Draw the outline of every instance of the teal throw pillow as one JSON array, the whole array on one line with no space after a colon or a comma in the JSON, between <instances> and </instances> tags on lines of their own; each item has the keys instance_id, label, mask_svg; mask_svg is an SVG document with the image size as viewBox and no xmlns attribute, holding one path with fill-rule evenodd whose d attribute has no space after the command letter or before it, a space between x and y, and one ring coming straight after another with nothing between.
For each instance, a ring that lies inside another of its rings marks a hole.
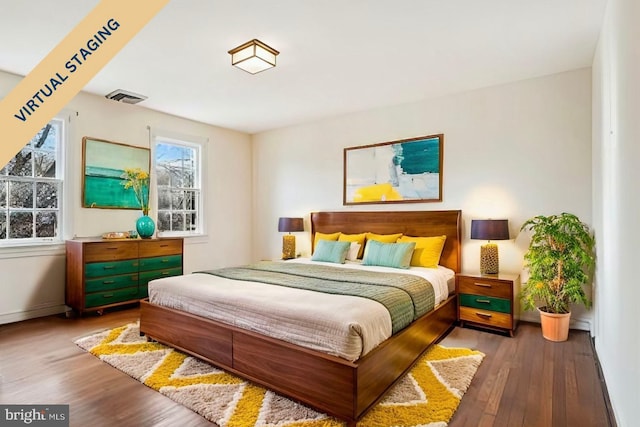
<instances>
[{"instance_id":1,"label":"teal throw pillow","mask_svg":"<svg viewBox=\"0 0 640 427\"><path fill-rule=\"evenodd\" d=\"M318 261L344 264L351 242L345 241L340 241L318 240L312 257L312 261Z\"/></svg>"},{"instance_id":2,"label":"teal throw pillow","mask_svg":"<svg viewBox=\"0 0 640 427\"><path fill-rule=\"evenodd\" d=\"M415 248L415 242L405 243L386 243L370 240L366 245L363 257L363 265L391 267L405 269L409 268L413 252Z\"/></svg>"}]
</instances>

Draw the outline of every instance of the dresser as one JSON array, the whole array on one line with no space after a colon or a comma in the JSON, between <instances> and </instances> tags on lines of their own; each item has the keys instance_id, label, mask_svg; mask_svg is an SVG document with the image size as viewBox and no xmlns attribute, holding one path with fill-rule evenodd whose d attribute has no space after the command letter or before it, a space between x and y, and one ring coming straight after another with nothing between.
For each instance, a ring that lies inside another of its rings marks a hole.
<instances>
[{"instance_id":1,"label":"dresser","mask_svg":"<svg viewBox=\"0 0 640 427\"><path fill-rule=\"evenodd\" d=\"M102 312L104 308L135 302L147 297L148 282L158 278L183 274L183 238L153 239L106 240L94 239L75 239L66 241L66 290L65 303L80 314L89 311Z\"/></svg>"},{"instance_id":2,"label":"dresser","mask_svg":"<svg viewBox=\"0 0 640 427\"><path fill-rule=\"evenodd\" d=\"M489 329L507 332L513 337L519 316L519 305L518 295L520 288L520 275L509 274L483 275L479 273L458 273L456 277L456 290L458 297L458 319L462 327L466 322Z\"/></svg>"}]
</instances>

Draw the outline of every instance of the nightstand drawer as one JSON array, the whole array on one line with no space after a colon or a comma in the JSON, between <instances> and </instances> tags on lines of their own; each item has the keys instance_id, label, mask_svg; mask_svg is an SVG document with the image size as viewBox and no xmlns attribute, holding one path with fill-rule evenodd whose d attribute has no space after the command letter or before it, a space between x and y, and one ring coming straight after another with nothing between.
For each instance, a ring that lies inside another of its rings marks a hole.
<instances>
[{"instance_id":1,"label":"nightstand drawer","mask_svg":"<svg viewBox=\"0 0 640 427\"><path fill-rule=\"evenodd\" d=\"M462 293L487 296L491 296L499 298L510 299L512 298L513 290L513 286L511 282L501 282L495 279L488 278L486 279L479 277L472 277L458 276L458 291L461 295Z\"/></svg>"},{"instance_id":2,"label":"nightstand drawer","mask_svg":"<svg viewBox=\"0 0 640 427\"><path fill-rule=\"evenodd\" d=\"M508 299L498 298L487 296L464 294L460 294L459 297L461 306L476 308L484 310L494 311L511 314L511 301Z\"/></svg>"},{"instance_id":3,"label":"nightstand drawer","mask_svg":"<svg viewBox=\"0 0 640 427\"><path fill-rule=\"evenodd\" d=\"M478 323L505 329L512 329L513 324L512 317L508 314L468 307L460 307L460 320Z\"/></svg>"}]
</instances>

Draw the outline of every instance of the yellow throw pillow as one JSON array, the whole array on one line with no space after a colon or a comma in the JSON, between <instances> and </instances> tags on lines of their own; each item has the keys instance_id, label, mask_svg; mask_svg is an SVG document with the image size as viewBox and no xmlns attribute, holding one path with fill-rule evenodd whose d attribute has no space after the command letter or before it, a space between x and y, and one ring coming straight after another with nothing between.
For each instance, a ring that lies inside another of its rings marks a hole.
<instances>
[{"instance_id":1,"label":"yellow throw pillow","mask_svg":"<svg viewBox=\"0 0 640 427\"><path fill-rule=\"evenodd\" d=\"M367 232L369 233L366 233L366 239L369 240L373 240L384 243L396 243L398 239L402 236L402 233L384 235L371 233Z\"/></svg>"},{"instance_id":2,"label":"yellow throw pillow","mask_svg":"<svg viewBox=\"0 0 640 427\"><path fill-rule=\"evenodd\" d=\"M317 242L320 240L337 241L341 233L339 232L328 234L324 233L316 232L314 238L314 251L317 246Z\"/></svg>"},{"instance_id":3,"label":"yellow throw pillow","mask_svg":"<svg viewBox=\"0 0 640 427\"><path fill-rule=\"evenodd\" d=\"M366 233L363 233L359 234L340 234L338 241L341 241L356 242L360 244L360 247L357 256L357 258L362 258L364 250L364 243L366 235Z\"/></svg>"},{"instance_id":4,"label":"yellow throw pillow","mask_svg":"<svg viewBox=\"0 0 640 427\"><path fill-rule=\"evenodd\" d=\"M416 244L411 261L411 266L415 266L431 268L437 268L446 239L446 235L441 236L427 237L419 237L403 236L397 240L400 243L404 243L415 242Z\"/></svg>"}]
</instances>

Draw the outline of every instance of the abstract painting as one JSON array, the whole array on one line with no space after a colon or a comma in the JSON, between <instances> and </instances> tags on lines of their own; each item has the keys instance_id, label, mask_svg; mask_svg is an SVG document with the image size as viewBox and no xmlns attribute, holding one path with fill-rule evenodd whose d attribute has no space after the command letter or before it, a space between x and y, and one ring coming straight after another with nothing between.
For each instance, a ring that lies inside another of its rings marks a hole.
<instances>
[{"instance_id":1,"label":"abstract painting","mask_svg":"<svg viewBox=\"0 0 640 427\"><path fill-rule=\"evenodd\" d=\"M442 201L442 168L443 134L433 135L349 148L344 148L344 176L343 205L385 203L401 203L434 202Z\"/></svg>"}]
</instances>

